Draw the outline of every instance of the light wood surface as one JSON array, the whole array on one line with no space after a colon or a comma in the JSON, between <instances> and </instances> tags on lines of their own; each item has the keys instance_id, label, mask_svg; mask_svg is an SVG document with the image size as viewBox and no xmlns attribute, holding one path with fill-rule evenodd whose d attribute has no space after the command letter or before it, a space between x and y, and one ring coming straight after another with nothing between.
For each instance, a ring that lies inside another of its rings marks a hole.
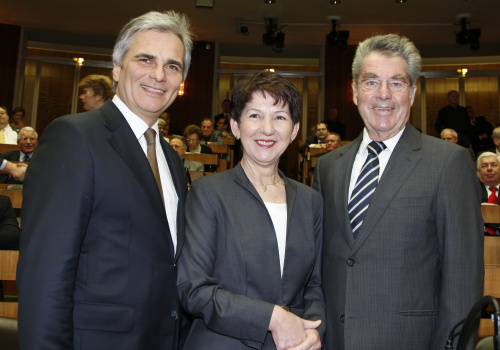
<instances>
[{"instance_id":1,"label":"light wood surface","mask_svg":"<svg viewBox=\"0 0 500 350\"><path fill-rule=\"evenodd\" d=\"M0 281L16 281L16 273L17 265L19 257L19 251L0 251ZM18 302L10 300L8 301L0 301L0 316L5 317L13 318L17 318L18 312Z\"/></svg>"}]
</instances>

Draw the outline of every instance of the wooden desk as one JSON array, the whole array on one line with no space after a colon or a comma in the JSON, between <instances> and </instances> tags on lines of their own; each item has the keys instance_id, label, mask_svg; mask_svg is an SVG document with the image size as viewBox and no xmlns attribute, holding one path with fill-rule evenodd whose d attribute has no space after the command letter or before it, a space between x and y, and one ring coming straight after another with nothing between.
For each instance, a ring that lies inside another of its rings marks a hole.
<instances>
[{"instance_id":1,"label":"wooden desk","mask_svg":"<svg viewBox=\"0 0 500 350\"><path fill-rule=\"evenodd\" d=\"M223 171L228 169L228 164L229 146L225 145L213 144L207 144L212 150L213 152L219 156L217 170L218 172Z\"/></svg>"},{"instance_id":2,"label":"wooden desk","mask_svg":"<svg viewBox=\"0 0 500 350\"><path fill-rule=\"evenodd\" d=\"M4 195L10 197L12 204L13 208L16 209L21 209L22 207L22 202L23 198L22 191L18 190L14 190L0 189L0 195Z\"/></svg>"},{"instance_id":3,"label":"wooden desk","mask_svg":"<svg viewBox=\"0 0 500 350\"><path fill-rule=\"evenodd\" d=\"M6 152L14 151L15 150L19 150L20 148L16 143L15 145L9 144L0 144L0 154L2 154Z\"/></svg>"},{"instance_id":4,"label":"wooden desk","mask_svg":"<svg viewBox=\"0 0 500 350\"><path fill-rule=\"evenodd\" d=\"M205 165L212 165L215 167L214 168L218 166L219 162L219 156L216 154L203 154L185 153L184 157L186 159L199 162ZM206 173L209 174L211 173Z\"/></svg>"},{"instance_id":5,"label":"wooden desk","mask_svg":"<svg viewBox=\"0 0 500 350\"><path fill-rule=\"evenodd\" d=\"M19 251L0 251L0 280L7 282L16 281L16 273L17 265L19 257ZM18 312L18 301L8 300L10 301L0 301L0 316L5 317L13 318L17 318Z\"/></svg>"}]
</instances>

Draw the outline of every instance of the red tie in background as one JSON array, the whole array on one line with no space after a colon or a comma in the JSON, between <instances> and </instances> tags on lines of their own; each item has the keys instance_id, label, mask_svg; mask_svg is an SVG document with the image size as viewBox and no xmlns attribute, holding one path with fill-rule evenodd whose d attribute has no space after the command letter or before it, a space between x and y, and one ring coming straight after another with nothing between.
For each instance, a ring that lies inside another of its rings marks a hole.
<instances>
[{"instance_id":1,"label":"red tie in background","mask_svg":"<svg viewBox=\"0 0 500 350\"><path fill-rule=\"evenodd\" d=\"M496 194L497 188L492 186L493 187L489 187L490 192L491 190L491 194L488 198L488 199L487 203L496 204L498 204L498 198ZM497 231L488 227L485 227L485 230L491 235L495 235Z\"/></svg>"}]
</instances>

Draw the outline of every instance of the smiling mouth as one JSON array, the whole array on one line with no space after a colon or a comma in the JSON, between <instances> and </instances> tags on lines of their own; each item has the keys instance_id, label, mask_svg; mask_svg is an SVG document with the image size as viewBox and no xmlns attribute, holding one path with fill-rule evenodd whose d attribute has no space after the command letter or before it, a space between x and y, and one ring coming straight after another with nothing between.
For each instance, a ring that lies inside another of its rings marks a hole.
<instances>
[{"instance_id":1,"label":"smiling mouth","mask_svg":"<svg viewBox=\"0 0 500 350\"><path fill-rule=\"evenodd\" d=\"M157 93L165 93L165 91L164 90L156 89L153 88L148 86L142 85L141 86L142 88L150 92Z\"/></svg>"},{"instance_id":2,"label":"smiling mouth","mask_svg":"<svg viewBox=\"0 0 500 350\"><path fill-rule=\"evenodd\" d=\"M373 109L381 111L390 111L394 109L395 108L387 107L374 107Z\"/></svg>"},{"instance_id":3,"label":"smiling mouth","mask_svg":"<svg viewBox=\"0 0 500 350\"><path fill-rule=\"evenodd\" d=\"M257 140L256 143L262 146L269 147L275 144L277 142L275 141L271 141Z\"/></svg>"}]
</instances>

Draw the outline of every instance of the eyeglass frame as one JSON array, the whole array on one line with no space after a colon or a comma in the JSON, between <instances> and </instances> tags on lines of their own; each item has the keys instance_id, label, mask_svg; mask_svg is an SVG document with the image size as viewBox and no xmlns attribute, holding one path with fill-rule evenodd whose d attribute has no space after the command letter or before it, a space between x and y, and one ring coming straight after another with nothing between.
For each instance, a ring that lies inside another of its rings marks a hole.
<instances>
[{"instance_id":1,"label":"eyeglass frame","mask_svg":"<svg viewBox=\"0 0 500 350\"><path fill-rule=\"evenodd\" d=\"M200 140L197 138L195 139L186 139L187 142L195 142Z\"/></svg>"},{"instance_id":2,"label":"eyeglass frame","mask_svg":"<svg viewBox=\"0 0 500 350\"><path fill-rule=\"evenodd\" d=\"M390 79L386 80L371 78L362 79L359 83L361 89L366 92L374 92L380 89L382 85L383 82L386 82L387 84L388 89L393 93L404 93L408 91L408 89L411 85L409 82L401 79ZM391 83L397 83L401 84L406 87L401 91L394 90L391 87ZM377 82L377 86L370 90L371 89L366 89L367 86L363 84L368 81Z\"/></svg>"}]
</instances>

